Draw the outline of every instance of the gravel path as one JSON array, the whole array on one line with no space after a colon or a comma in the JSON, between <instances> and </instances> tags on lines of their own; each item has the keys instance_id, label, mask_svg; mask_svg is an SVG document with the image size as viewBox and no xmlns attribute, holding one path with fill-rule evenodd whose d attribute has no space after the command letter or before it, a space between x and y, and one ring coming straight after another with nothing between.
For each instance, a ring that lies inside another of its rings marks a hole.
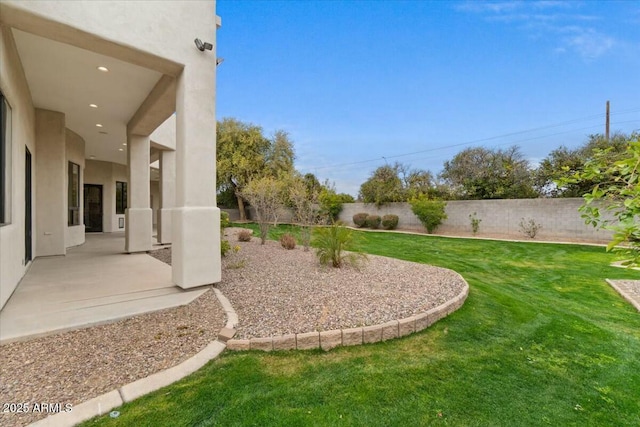
<instances>
[{"instance_id":1,"label":"gravel path","mask_svg":"<svg viewBox=\"0 0 640 427\"><path fill-rule=\"evenodd\" d=\"M237 251L232 250L223 260L223 281L216 285L231 302L241 320L236 338L247 338L372 325L421 313L452 298L462 290L464 282L458 274L449 270L372 255L359 269L348 267L340 269L320 266L313 251L304 252L302 248L287 250L271 240L263 247L256 237L250 242L237 242L237 229L226 229L227 238ZM13 402L80 403L121 386L177 364L195 354L213 340L225 321L224 313L213 292L209 291L189 305L131 318L114 323L0 346L0 403ZM44 417L46 413L13 415L0 413L0 426L20 426ZM171 264L171 248L165 248L149 253L154 257Z\"/></svg>"}]
</instances>

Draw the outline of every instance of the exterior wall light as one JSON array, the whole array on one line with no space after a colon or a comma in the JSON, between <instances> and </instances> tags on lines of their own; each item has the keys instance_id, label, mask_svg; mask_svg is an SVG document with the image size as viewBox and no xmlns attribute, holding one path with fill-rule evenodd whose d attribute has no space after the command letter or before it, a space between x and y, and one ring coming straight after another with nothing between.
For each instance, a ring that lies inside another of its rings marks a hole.
<instances>
[{"instance_id":1,"label":"exterior wall light","mask_svg":"<svg viewBox=\"0 0 640 427\"><path fill-rule=\"evenodd\" d=\"M198 38L197 37L194 41L197 48L201 51L208 50L212 50L213 46L211 43L205 42L204 43Z\"/></svg>"}]
</instances>

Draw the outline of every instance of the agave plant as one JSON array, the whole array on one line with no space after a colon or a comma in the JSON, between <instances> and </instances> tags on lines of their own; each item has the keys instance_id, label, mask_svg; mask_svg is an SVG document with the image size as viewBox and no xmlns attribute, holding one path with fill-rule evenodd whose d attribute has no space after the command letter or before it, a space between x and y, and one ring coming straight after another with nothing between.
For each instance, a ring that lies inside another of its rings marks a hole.
<instances>
[{"instance_id":1,"label":"agave plant","mask_svg":"<svg viewBox=\"0 0 640 427\"><path fill-rule=\"evenodd\" d=\"M321 264L326 265L330 263L334 268L340 268L346 263L353 265L354 267L358 267L360 261L366 259L366 254L354 252L347 252L353 241L353 231L344 226L340 221L329 226L323 227L319 227L314 230L314 245L316 248L316 254Z\"/></svg>"}]
</instances>

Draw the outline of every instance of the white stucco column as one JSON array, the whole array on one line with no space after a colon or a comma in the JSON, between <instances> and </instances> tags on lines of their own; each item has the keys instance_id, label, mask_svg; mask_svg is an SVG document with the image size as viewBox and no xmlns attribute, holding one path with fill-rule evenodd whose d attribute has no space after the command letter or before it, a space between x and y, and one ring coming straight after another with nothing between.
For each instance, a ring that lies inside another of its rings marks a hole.
<instances>
[{"instance_id":1,"label":"white stucco column","mask_svg":"<svg viewBox=\"0 0 640 427\"><path fill-rule=\"evenodd\" d=\"M160 207L158 215L157 228L157 238L158 242L165 244L172 242L172 220L173 210L175 203L176 155L175 151L169 151L165 150L160 152Z\"/></svg>"},{"instance_id":2,"label":"white stucco column","mask_svg":"<svg viewBox=\"0 0 640 427\"><path fill-rule=\"evenodd\" d=\"M173 282L184 289L221 281L220 227L220 211L216 206L215 180L216 172L216 149L215 86L215 56L204 53L190 66L186 67L177 79L176 112L176 207L173 211L172 260Z\"/></svg>"},{"instance_id":3,"label":"white stucco column","mask_svg":"<svg viewBox=\"0 0 640 427\"><path fill-rule=\"evenodd\" d=\"M152 250L152 210L150 206L150 141L149 136L129 135L127 150L128 169L127 208L125 212L125 222L126 226L125 237L125 251L130 253Z\"/></svg>"}]
</instances>

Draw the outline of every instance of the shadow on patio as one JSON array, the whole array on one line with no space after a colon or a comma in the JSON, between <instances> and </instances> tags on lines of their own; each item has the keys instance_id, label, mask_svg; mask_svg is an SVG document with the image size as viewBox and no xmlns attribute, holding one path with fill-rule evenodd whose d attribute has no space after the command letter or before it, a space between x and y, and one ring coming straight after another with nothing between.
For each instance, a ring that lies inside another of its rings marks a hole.
<instances>
[{"instance_id":1,"label":"shadow on patio","mask_svg":"<svg viewBox=\"0 0 640 427\"><path fill-rule=\"evenodd\" d=\"M170 266L146 254L124 254L124 233L103 234L87 234L84 245L68 249L66 256L36 258L28 272L0 313L0 344L13 341L109 322L139 314L187 304L207 290L201 289L185 291L172 283Z\"/></svg>"}]
</instances>

